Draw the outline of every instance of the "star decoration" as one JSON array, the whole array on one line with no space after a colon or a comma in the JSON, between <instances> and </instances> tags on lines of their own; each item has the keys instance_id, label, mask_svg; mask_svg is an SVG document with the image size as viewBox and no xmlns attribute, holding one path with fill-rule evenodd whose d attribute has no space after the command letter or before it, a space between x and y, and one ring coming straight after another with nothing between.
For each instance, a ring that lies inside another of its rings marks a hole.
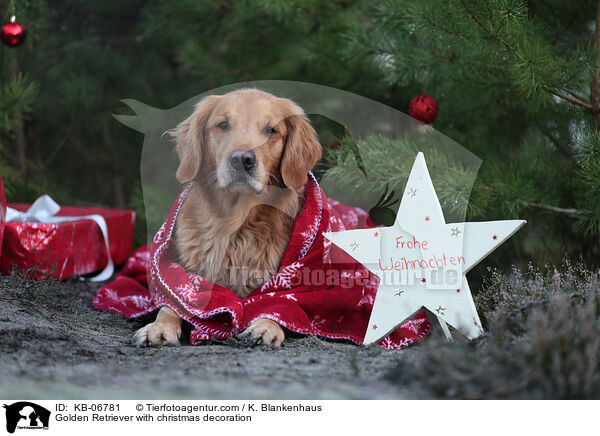
<instances>
[{"instance_id":1,"label":"star decoration","mask_svg":"<svg viewBox=\"0 0 600 436\"><path fill-rule=\"evenodd\" d=\"M425 219L425 221L429 222L430 221L430 217L428 216L426 216Z\"/></svg>"},{"instance_id":2,"label":"star decoration","mask_svg":"<svg viewBox=\"0 0 600 436\"><path fill-rule=\"evenodd\" d=\"M374 234L374 237L378 237L379 235L378 231L377 233L376 231Z\"/></svg>"},{"instance_id":3,"label":"star decoration","mask_svg":"<svg viewBox=\"0 0 600 436\"><path fill-rule=\"evenodd\" d=\"M324 233L325 237L345 251L380 278L379 285L368 325L374 327L366 331L363 343L368 344L379 341L424 307L430 310L438 319L445 333L450 335L446 322L469 338L478 337L483 331L465 274L526 223L522 220L457 223L450 224L446 223L422 153L418 153L409 177L401 203L393 226L377 228L380 238L373 238L373 229L362 229ZM430 221L423 221L425 215ZM418 191L419 195L412 195Z\"/></svg>"}]
</instances>

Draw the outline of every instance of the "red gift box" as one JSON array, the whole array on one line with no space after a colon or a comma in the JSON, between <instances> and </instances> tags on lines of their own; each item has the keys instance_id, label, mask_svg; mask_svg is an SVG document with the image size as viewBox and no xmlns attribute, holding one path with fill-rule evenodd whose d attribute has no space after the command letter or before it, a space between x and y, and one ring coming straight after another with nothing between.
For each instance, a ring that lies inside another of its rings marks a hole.
<instances>
[{"instance_id":1,"label":"red gift box","mask_svg":"<svg viewBox=\"0 0 600 436\"><path fill-rule=\"evenodd\" d=\"M32 277L55 278L60 280L101 270L106 266L108 261L104 239L100 228L97 223L90 219L53 223L29 222L6 222L0 262L0 272L8 275L16 264L17 270L29 270ZM99 214L106 220L111 257L115 265L124 264L132 253L135 218L135 211L128 210L62 206L55 217L69 217ZM14 203L7 205L19 211L27 211L31 205L22 203Z\"/></svg>"},{"instance_id":2,"label":"red gift box","mask_svg":"<svg viewBox=\"0 0 600 436\"><path fill-rule=\"evenodd\" d=\"M0 175L0 249L2 246L3 238L5 226L6 214L6 207L7 207L5 194L2 179Z\"/></svg>"}]
</instances>

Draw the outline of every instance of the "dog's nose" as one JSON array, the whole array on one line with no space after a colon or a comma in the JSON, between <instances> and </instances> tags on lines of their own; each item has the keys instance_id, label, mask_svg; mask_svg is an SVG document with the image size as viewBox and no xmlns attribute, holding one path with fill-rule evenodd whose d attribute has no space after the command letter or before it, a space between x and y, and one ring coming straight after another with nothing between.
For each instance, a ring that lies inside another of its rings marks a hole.
<instances>
[{"instance_id":1,"label":"dog's nose","mask_svg":"<svg viewBox=\"0 0 600 436\"><path fill-rule=\"evenodd\" d=\"M253 151L247 150L234 150L229 156L229 162L235 169L248 171L253 168L256 164L256 156Z\"/></svg>"}]
</instances>

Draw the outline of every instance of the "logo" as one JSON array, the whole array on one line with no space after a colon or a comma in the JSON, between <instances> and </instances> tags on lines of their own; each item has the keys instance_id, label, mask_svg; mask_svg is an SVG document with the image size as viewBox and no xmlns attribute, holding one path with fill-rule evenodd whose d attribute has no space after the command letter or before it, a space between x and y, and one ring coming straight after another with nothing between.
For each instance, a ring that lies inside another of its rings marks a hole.
<instances>
[{"instance_id":1,"label":"logo","mask_svg":"<svg viewBox=\"0 0 600 436\"><path fill-rule=\"evenodd\" d=\"M10 405L2 405L6 410L6 428L9 433L14 433L16 429L48 429L51 412L43 407L31 402L17 402Z\"/></svg>"}]
</instances>

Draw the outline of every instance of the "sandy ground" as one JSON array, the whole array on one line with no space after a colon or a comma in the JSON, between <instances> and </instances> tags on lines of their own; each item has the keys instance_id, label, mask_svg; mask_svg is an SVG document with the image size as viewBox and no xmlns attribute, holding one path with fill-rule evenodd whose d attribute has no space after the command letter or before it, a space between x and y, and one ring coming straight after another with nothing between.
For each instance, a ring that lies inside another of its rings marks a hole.
<instances>
[{"instance_id":1,"label":"sandy ground","mask_svg":"<svg viewBox=\"0 0 600 436\"><path fill-rule=\"evenodd\" d=\"M364 399L407 398L411 395L383 378L400 359L414 359L419 354L420 344L401 351L387 351L379 347L363 347L311 337L290 338L278 349L250 345L233 339L224 343L193 347L188 345L165 348L138 348L133 345L132 335L143 323L126 321L119 316L95 310L90 302L98 286L81 282L54 282L27 280L15 277L1 277L0 283L0 397L8 399L23 399L195 398L232 399Z\"/></svg>"}]
</instances>

